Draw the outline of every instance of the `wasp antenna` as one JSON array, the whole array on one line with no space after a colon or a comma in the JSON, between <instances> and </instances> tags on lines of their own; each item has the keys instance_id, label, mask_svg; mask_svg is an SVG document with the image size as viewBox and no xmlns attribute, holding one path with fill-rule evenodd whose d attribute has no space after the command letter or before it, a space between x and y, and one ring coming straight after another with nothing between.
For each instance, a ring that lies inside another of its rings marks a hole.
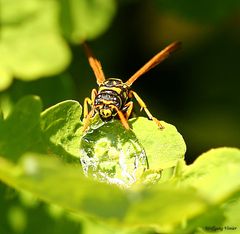
<instances>
[{"instance_id":1,"label":"wasp antenna","mask_svg":"<svg viewBox=\"0 0 240 234\"><path fill-rule=\"evenodd\" d=\"M88 59L90 65L96 77L97 83L98 85L102 84L105 80L105 76L103 71L102 68L100 61L96 59L91 50L85 42L83 44L84 49Z\"/></svg>"},{"instance_id":2,"label":"wasp antenna","mask_svg":"<svg viewBox=\"0 0 240 234\"><path fill-rule=\"evenodd\" d=\"M179 41L175 42L174 42L169 45L157 54L152 58L142 67L132 76L127 80L126 84L129 86L131 86L135 81L136 80L142 75L148 71L153 68L167 58L171 53L179 48L181 44L181 42L177 42Z\"/></svg>"}]
</instances>

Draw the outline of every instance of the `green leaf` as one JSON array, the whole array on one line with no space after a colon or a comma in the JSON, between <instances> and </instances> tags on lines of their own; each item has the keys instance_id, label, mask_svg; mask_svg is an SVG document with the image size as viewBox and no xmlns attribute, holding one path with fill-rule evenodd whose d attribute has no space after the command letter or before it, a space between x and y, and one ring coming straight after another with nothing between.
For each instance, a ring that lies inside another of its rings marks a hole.
<instances>
[{"instance_id":1,"label":"green leaf","mask_svg":"<svg viewBox=\"0 0 240 234\"><path fill-rule=\"evenodd\" d=\"M0 66L0 91L2 91L6 89L11 85L12 81L12 77L11 75L6 68L1 67L1 63Z\"/></svg>"},{"instance_id":2,"label":"green leaf","mask_svg":"<svg viewBox=\"0 0 240 234\"><path fill-rule=\"evenodd\" d=\"M67 67L70 61L70 53L68 48L61 36L58 24L58 5L57 1L52 1L24 0L20 1L16 0L10 0L8 1L3 1L1 5L1 31L0 52L1 56L0 65L0 73L5 74L3 78L5 81L0 84L1 89L7 88L14 76L20 79L27 80L37 79L42 76L48 76L58 73Z\"/></svg>"},{"instance_id":3,"label":"green leaf","mask_svg":"<svg viewBox=\"0 0 240 234\"><path fill-rule=\"evenodd\" d=\"M71 41L75 43L79 43L87 39L91 39L95 38L104 32L109 26L115 14L116 8L116 4L114 0L70 0L66 1L64 0L60 0L61 8L61 14L60 20L62 28L64 33Z\"/></svg>"},{"instance_id":4,"label":"green leaf","mask_svg":"<svg viewBox=\"0 0 240 234\"><path fill-rule=\"evenodd\" d=\"M40 122L41 102L39 98L35 96L27 96L19 101L16 105L13 111L9 114L7 118L1 121L0 122L0 155L8 157L15 162L21 155L27 151L43 152L43 148L40 127Z\"/></svg>"},{"instance_id":5,"label":"green leaf","mask_svg":"<svg viewBox=\"0 0 240 234\"><path fill-rule=\"evenodd\" d=\"M0 107L1 111L2 119L6 118L12 110L13 106L12 100L11 100L9 95L7 94L9 93L1 93L0 96Z\"/></svg>"},{"instance_id":6,"label":"green leaf","mask_svg":"<svg viewBox=\"0 0 240 234\"><path fill-rule=\"evenodd\" d=\"M233 148L219 148L217 149L213 149L199 156L193 164L189 166L184 166L184 168L176 174L175 180L173 180L174 184L178 186L178 188L191 187L195 189L209 204L207 212L201 214L188 221L188 225L183 228L182 232L190 233L200 227L203 233L207 233L218 227L222 230L227 233L226 227L238 227L236 220L240 220L234 217L238 204L237 199L239 199L240 186L240 174L239 170L240 166L240 150Z\"/></svg>"},{"instance_id":7,"label":"green leaf","mask_svg":"<svg viewBox=\"0 0 240 234\"><path fill-rule=\"evenodd\" d=\"M146 118L140 117L135 120L131 120L134 133L139 141L143 146L146 152L150 169L156 170L170 168L176 166L179 160L183 159L186 151L186 146L183 138L174 126L165 122L161 122L164 127L162 130L156 127L156 125L152 122L154 121L150 121Z\"/></svg>"},{"instance_id":8,"label":"green leaf","mask_svg":"<svg viewBox=\"0 0 240 234\"><path fill-rule=\"evenodd\" d=\"M80 154L80 149L79 149L81 134L80 128L82 124L80 120L82 109L78 102L69 100L68 101L64 101L53 106L45 110L41 115L41 127L46 144L49 148L48 150L52 153L61 156L63 156L66 161L70 160L70 157L75 157L79 158Z\"/></svg>"},{"instance_id":9,"label":"green leaf","mask_svg":"<svg viewBox=\"0 0 240 234\"><path fill-rule=\"evenodd\" d=\"M19 164L15 165L0 157L0 179L11 186L19 190L26 190L43 200L60 206L66 209L82 215L97 217L109 223L117 223L126 226L133 225L133 227L149 227L153 225L161 230L173 230L175 226L180 225L183 221L206 211L207 204L194 190L185 188L179 189L166 185L157 186L138 191L122 190L115 186L102 183L88 179L80 173L79 169L74 165L67 164L54 157L49 157L33 154L28 154L22 158ZM58 185L61 181L61 186Z\"/></svg>"},{"instance_id":10,"label":"green leaf","mask_svg":"<svg viewBox=\"0 0 240 234\"><path fill-rule=\"evenodd\" d=\"M217 149L213 149L199 156L193 164L185 168L185 169L178 182L181 185L193 186L206 198L213 203L219 203L234 195L236 193L240 191L240 150L233 148L219 148Z\"/></svg>"},{"instance_id":11,"label":"green leaf","mask_svg":"<svg viewBox=\"0 0 240 234\"><path fill-rule=\"evenodd\" d=\"M235 197L226 204L224 206L226 221L225 219L224 226L225 226L227 230L224 231L227 233L231 233L235 231L240 229L240 218L239 214L240 206L240 194L237 194L239 195Z\"/></svg>"},{"instance_id":12,"label":"green leaf","mask_svg":"<svg viewBox=\"0 0 240 234\"><path fill-rule=\"evenodd\" d=\"M3 120L3 113L1 107L0 109L0 126L2 124Z\"/></svg>"},{"instance_id":13,"label":"green leaf","mask_svg":"<svg viewBox=\"0 0 240 234\"><path fill-rule=\"evenodd\" d=\"M156 225L158 232L163 233L174 233L173 230L179 226L185 221L205 212L208 208L208 204L193 190L185 188L183 189L178 189L175 187L168 186L167 184L161 184L154 187L150 189L142 191L142 193L135 194L136 198L132 200L131 208L130 208L125 220L128 224L149 225Z\"/></svg>"},{"instance_id":14,"label":"green leaf","mask_svg":"<svg viewBox=\"0 0 240 234\"><path fill-rule=\"evenodd\" d=\"M76 165L67 164L54 157L49 157L33 154L27 154L21 158L20 164L15 165L0 157L0 179L11 186L19 190L27 190L39 198L48 202L59 205L64 208L81 214L94 215L99 217L111 219L114 218L121 218L124 214L128 203L122 191L116 187L108 185L87 179L81 172L80 167L76 167Z\"/></svg>"}]
</instances>

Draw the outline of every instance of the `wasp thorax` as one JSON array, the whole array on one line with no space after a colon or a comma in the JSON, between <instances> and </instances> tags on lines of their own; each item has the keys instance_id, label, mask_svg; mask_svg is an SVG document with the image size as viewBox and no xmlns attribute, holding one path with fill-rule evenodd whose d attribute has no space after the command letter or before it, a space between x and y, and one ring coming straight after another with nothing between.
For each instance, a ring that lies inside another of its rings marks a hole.
<instances>
[{"instance_id":1,"label":"wasp thorax","mask_svg":"<svg viewBox=\"0 0 240 234\"><path fill-rule=\"evenodd\" d=\"M109 87L122 87L124 84L122 80L117 78L109 78L107 79L103 82L102 86Z\"/></svg>"}]
</instances>

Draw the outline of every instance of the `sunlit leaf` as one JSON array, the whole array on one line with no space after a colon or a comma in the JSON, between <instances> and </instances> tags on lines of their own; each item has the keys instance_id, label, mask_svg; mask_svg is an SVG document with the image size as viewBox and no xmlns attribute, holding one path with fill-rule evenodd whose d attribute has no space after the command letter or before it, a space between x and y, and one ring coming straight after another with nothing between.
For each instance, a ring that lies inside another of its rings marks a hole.
<instances>
[{"instance_id":1,"label":"sunlit leaf","mask_svg":"<svg viewBox=\"0 0 240 234\"><path fill-rule=\"evenodd\" d=\"M133 131L136 135L136 136L143 146L146 152L148 159L150 169L163 169L172 167L176 166L177 162L181 159L183 159L186 151L186 146L182 136L173 125L163 122L162 123L165 129L160 129L155 125L153 121L150 121L146 118L140 117L132 121Z\"/></svg>"},{"instance_id":2,"label":"sunlit leaf","mask_svg":"<svg viewBox=\"0 0 240 234\"><path fill-rule=\"evenodd\" d=\"M12 160L17 160L21 155L27 151L33 151L42 152L44 147L43 147L40 129L40 119L41 105L41 101L38 97L34 96L27 96L19 101L16 105L14 109L7 118L0 122L0 154L3 156L8 157Z\"/></svg>"},{"instance_id":3,"label":"sunlit leaf","mask_svg":"<svg viewBox=\"0 0 240 234\"><path fill-rule=\"evenodd\" d=\"M70 156L79 158L80 152L80 139L82 134L80 130L81 124L80 118L82 112L81 107L78 102L69 100L70 101L65 101L57 104L45 110L41 115L41 126L43 134L50 151L55 154L60 156L64 156L66 160L70 160Z\"/></svg>"},{"instance_id":4,"label":"sunlit leaf","mask_svg":"<svg viewBox=\"0 0 240 234\"><path fill-rule=\"evenodd\" d=\"M213 149L205 153L198 157L196 161L191 165L187 167L180 178L179 182L183 185L190 185L194 187L205 196L209 200L217 203L234 194L235 193L240 191L240 150L232 148L219 148L217 149Z\"/></svg>"},{"instance_id":5,"label":"sunlit leaf","mask_svg":"<svg viewBox=\"0 0 240 234\"><path fill-rule=\"evenodd\" d=\"M35 196L53 204L57 204L66 209L81 213L86 213L89 215L95 215L107 218L121 218L126 210L127 203L126 199L123 195L123 192L116 187L111 186L87 179L81 172L80 163L78 168L74 165L68 165L62 162L57 158L41 156L32 154L29 154L22 158L20 164L14 165L7 161L0 158L0 179L13 187L21 190L23 189L32 192ZM97 194L93 191L98 191Z\"/></svg>"},{"instance_id":6,"label":"sunlit leaf","mask_svg":"<svg viewBox=\"0 0 240 234\"><path fill-rule=\"evenodd\" d=\"M237 196L229 201L224 207L226 219L224 223L224 226L227 227L226 233L231 233L235 231L240 229L240 219L239 215L240 203L240 195Z\"/></svg>"},{"instance_id":7,"label":"sunlit leaf","mask_svg":"<svg viewBox=\"0 0 240 234\"><path fill-rule=\"evenodd\" d=\"M8 88L12 82L12 78L10 74L7 70L6 68L0 67L0 91L4 90Z\"/></svg>"},{"instance_id":8,"label":"sunlit leaf","mask_svg":"<svg viewBox=\"0 0 240 234\"><path fill-rule=\"evenodd\" d=\"M142 226L149 225L155 225L164 230L172 230L177 225L187 218L192 217L203 212L207 209L207 205L204 200L196 194L194 190L184 188L183 190L163 185L149 189L138 191L125 191L113 186L87 179L79 170L76 166L71 165L67 165L56 158L51 158L32 154L28 154L23 157L18 165L14 165L0 157L0 179L17 189L29 191L42 200L55 204L79 214L84 214L88 216L94 216L111 223L112 221L126 225ZM61 181L61 186L58 185Z\"/></svg>"},{"instance_id":9,"label":"sunlit leaf","mask_svg":"<svg viewBox=\"0 0 240 234\"><path fill-rule=\"evenodd\" d=\"M75 43L79 43L87 39L92 39L103 33L107 28L111 22L115 13L116 9L116 4L114 0L68 0L70 1L61 0L61 16L60 20L63 31L68 38Z\"/></svg>"},{"instance_id":10,"label":"sunlit leaf","mask_svg":"<svg viewBox=\"0 0 240 234\"><path fill-rule=\"evenodd\" d=\"M13 0L1 2L1 29L0 52L1 55L0 62L1 71L6 73L5 77L8 77L8 83L11 77L18 77L19 79L28 80L36 79L40 77L52 75L58 73L66 68L70 60L70 53L68 48L61 36L58 24L58 5L56 1L48 1L26 0L21 1Z\"/></svg>"}]
</instances>

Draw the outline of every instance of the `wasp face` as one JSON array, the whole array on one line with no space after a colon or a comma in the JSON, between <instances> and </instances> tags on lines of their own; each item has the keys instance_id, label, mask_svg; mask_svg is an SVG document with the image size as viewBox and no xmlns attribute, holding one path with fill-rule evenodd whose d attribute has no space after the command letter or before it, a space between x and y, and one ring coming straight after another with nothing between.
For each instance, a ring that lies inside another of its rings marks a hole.
<instances>
[{"instance_id":1,"label":"wasp face","mask_svg":"<svg viewBox=\"0 0 240 234\"><path fill-rule=\"evenodd\" d=\"M108 121L113 118L114 115L116 114L115 111L111 105L102 105L98 107L97 110L98 111L100 116L103 119L101 120Z\"/></svg>"}]
</instances>

